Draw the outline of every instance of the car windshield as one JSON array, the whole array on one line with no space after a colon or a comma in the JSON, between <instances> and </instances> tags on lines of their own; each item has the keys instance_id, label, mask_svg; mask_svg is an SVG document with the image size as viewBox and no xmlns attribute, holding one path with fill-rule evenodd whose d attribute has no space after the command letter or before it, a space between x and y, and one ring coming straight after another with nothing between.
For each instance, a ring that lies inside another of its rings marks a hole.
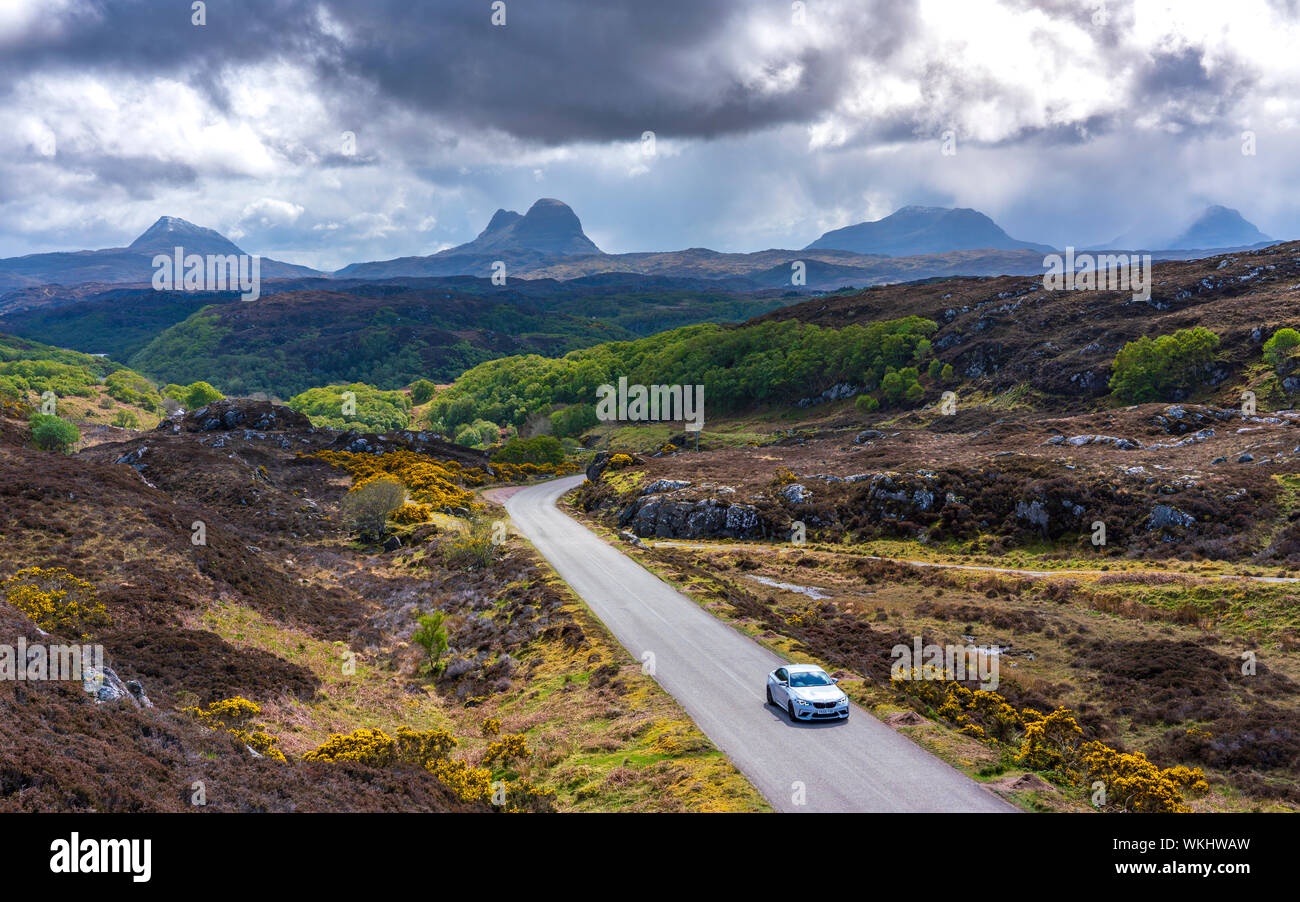
<instances>
[{"instance_id":1,"label":"car windshield","mask_svg":"<svg viewBox=\"0 0 1300 902\"><path fill-rule=\"evenodd\" d=\"M790 675L789 685L792 687L810 687L831 685L832 681L828 675L823 672L817 671L803 671L801 672L792 672Z\"/></svg>"}]
</instances>

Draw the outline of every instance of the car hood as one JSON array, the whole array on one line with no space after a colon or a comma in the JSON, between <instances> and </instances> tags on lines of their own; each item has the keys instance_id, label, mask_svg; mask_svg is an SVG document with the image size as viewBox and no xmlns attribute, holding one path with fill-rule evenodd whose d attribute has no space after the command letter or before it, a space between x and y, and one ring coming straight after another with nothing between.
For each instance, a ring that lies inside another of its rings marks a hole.
<instances>
[{"instance_id":1,"label":"car hood","mask_svg":"<svg viewBox=\"0 0 1300 902\"><path fill-rule=\"evenodd\" d=\"M811 702L825 702L838 701L846 696L837 686L818 686L816 687L791 687L789 691L793 698Z\"/></svg>"}]
</instances>

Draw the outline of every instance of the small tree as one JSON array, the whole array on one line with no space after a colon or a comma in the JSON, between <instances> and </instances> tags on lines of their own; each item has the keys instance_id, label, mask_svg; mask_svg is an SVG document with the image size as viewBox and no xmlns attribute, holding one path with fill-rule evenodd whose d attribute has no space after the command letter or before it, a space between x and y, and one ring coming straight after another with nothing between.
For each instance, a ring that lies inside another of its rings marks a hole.
<instances>
[{"instance_id":1,"label":"small tree","mask_svg":"<svg viewBox=\"0 0 1300 902\"><path fill-rule=\"evenodd\" d=\"M418 379L410 385L412 401L417 405L422 405L431 400L435 395L437 389L435 383L426 379Z\"/></svg>"},{"instance_id":2,"label":"small tree","mask_svg":"<svg viewBox=\"0 0 1300 902\"><path fill-rule=\"evenodd\" d=\"M76 426L56 416L36 413L32 415L29 420L33 441L38 449L50 451L68 452L82 438Z\"/></svg>"},{"instance_id":3,"label":"small tree","mask_svg":"<svg viewBox=\"0 0 1300 902\"><path fill-rule=\"evenodd\" d=\"M448 648L448 638L445 626L445 614L439 610L418 617L417 621L419 625L411 639L425 650L428 660L422 669L440 673L442 668L441 658Z\"/></svg>"},{"instance_id":4,"label":"small tree","mask_svg":"<svg viewBox=\"0 0 1300 902\"><path fill-rule=\"evenodd\" d=\"M128 410L117 410L112 420L112 425L120 428L135 429L139 427L139 419L135 414Z\"/></svg>"},{"instance_id":5,"label":"small tree","mask_svg":"<svg viewBox=\"0 0 1300 902\"><path fill-rule=\"evenodd\" d=\"M1291 328L1283 328L1276 331L1273 336L1263 345L1263 358L1280 375L1284 365L1291 355L1291 350L1300 345L1300 332Z\"/></svg>"},{"instance_id":6,"label":"small tree","mask_svg":"<svg viewBox=\"0 0 1300 902\"><path fill-rule=\"evenodd\" d=\"M182 401L188 410L196 410L224 397L216 388L204 381L196 381L187 387Z\"/></svg>"},{"instance_id":7,"label":"small tree","mask_svg":"<svg viewBox=\"0 0 1300 902\"><path fill-rule=\"evenodd\" d=\"M388 515L406 502L406 488L400 481L391 477L379 477L367 480L353 487L341 502L341 509L346 520L362 537L382 538L388 532Z\"/></svg>"}]
</instances>

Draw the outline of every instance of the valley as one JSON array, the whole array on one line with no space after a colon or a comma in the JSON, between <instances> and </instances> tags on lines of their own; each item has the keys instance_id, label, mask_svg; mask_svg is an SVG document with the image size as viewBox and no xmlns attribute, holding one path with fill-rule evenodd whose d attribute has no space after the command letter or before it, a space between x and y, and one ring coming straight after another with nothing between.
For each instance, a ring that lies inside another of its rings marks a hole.
<instances>
[{"instance_id":1,"label":"valley","mask_svg":"<svg viewBox=\"0 0 1300 902\"><path fill-rule=\"evenodd\" d=\"M648 673L609 612L539 555L506 516L516 487L584 471L562 508L663 580L767 655L820 663L864 711L978 785L1025 810L1293 811L1300 802L1300 592L1300 415L1291 409L1299 343L1286 337L1300 248L1286 245L1155 264L1149 301L1121 291L1047 291L1041 279L965 277L848 291L807 299L701 293L683 283L515 283L509 303L485 311L486 286L380 283L271 291L254 304L225 300L169 327L130 356L132 366L16 338L3 342L6 561L10 591L53 593L67 577L92 585L109 622L93 629L115 674L148 697L112 712L63 688L38 702L72 723L87 706L116 720L127 748L101 787L34 759L9 762L38 807L181 810L164 787L186 779L225 786L217 805L232 810L368 809L376 768L431 810L502 806L491 788L505 786L511 810L761 810L786 806L766 773L671 675ZM895 650L914 643L995 656L999 683L989 691L957 678L898 679ZM699 434L600 399L602 387L632 383L698 389L704 410ZM631 329L558 312L597 309L693 316L750 305L747 321ZM822 805L948 807L906 791L869 803L821 783ZM1085 791L1094 776L1125 773L1137 790L1099 805ZM40 310L85 312L132 296L117 290ZM306 790L323 762L343 762L349 782ZM297 774L274 800L262 788L275 767ZM174 749L140 779L158 734ZM57 417L36 414L52 393ZM432 313L447 338L421 325Z\"/></svg>"}]
</instances>

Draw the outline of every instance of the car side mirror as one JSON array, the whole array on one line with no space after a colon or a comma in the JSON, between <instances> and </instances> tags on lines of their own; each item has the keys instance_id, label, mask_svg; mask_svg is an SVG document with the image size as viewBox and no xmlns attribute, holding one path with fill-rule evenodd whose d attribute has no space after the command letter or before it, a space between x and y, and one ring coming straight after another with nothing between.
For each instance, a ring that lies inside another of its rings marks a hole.
<instances>
[{"instance_id":1,"label":"car side mirror","mask_svg":"<svg viewBox=\"0 0 1300 902\"><path fill-rule=\"evenodd\" d=\"M789 686L788 681L784 680L778 680L778 684L782 686Z\"/></svg>"},{"instance_id":2,"label":"car side mirror","mask_svg":"<svg viewBox=\"0 0 1300 902\"><path fill-rule=\"evenodd\" d=\"M831 677L832 683L838 684L839 680L836 678L832 678Z\"/></svg>"}]
</instances>

